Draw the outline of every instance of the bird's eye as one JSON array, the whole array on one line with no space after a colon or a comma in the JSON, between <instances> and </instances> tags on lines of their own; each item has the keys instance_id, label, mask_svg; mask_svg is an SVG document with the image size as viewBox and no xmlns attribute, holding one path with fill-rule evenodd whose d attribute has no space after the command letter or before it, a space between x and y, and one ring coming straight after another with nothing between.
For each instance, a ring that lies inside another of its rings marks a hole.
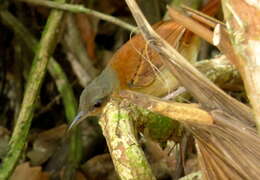
<instances>
[{"instance_id":1,"label":"bird's eye","mask_svg":"<svg viewBox=\"0 0 260 180\"><path fill-rule=\"evenodd\" d=\"M97 101L94 105L95 108L101 107L102 103L100 99L99 101Z\"/></svg>"}]
</instances>

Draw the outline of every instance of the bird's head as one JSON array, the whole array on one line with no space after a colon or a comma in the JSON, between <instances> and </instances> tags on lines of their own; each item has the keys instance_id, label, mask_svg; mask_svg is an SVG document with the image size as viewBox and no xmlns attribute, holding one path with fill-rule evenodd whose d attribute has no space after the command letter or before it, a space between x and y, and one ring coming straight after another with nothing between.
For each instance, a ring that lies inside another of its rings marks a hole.
<instances>
[{"instance_id":1,"label":"bird's head","mask_svg":"<svg viewBox=\"0 0 260 180\"><path fill-rule=\"evenodd\" d=\"M71 129L76 125L89 116L94 116L99 115L102 109L102 108L106 103L111 93L117 88L119 83L115 72L111 68L107 67L101 74L88 85L85 88L81 94L80 99L79 107L79 111L77 115L73 121L70 125L69 129Z\"/></svg>"}]
</instances>

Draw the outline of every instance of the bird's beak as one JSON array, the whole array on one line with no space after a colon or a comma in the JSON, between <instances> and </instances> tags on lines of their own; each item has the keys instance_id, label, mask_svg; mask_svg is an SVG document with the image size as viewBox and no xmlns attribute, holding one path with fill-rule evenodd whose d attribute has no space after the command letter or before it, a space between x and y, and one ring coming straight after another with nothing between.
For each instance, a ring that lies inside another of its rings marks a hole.
<instances>
[{"instance_id":1,"label":"bird's beak","mask_svg":"<svg viewBox=\"0 0 260 180\"><path fill-rule=\"evenodd\" d=\"M71 129L72 129L83 120L88 116L88 113L86 113L82 111L80 111L76 116L70 125L68 129L69 132Z\"/></svg>"}]
</instances>

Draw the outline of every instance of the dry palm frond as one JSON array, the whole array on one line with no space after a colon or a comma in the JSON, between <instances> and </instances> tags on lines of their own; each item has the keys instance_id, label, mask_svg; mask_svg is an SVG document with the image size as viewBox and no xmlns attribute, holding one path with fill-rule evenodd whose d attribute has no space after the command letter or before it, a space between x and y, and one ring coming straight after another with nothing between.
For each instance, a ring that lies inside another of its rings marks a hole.
<instances>
[{"instance_id":1,"label":"dry palm frond","mask_svg":"<svg viewBox=\"0 0 260 180\"><path fill-rule=\"evenodd\" d=\"M194 67L190 66L180 54L172 48L156 34L152 30L136 4L134 0L125 0L131 10L134 17L143 34L147 40L153 40L150 45L160 53L165 59L173 73L179 81L202 105L206 109L210 112L214 120L214 124L206 126L191 124L186 124L187 128L193 133L197 140L198 144L198 148L201 155L200 161L202 169L205 175L205 179L244 179L259 179L260 175L260 137L256 133L252 126L254 124L251 109L231 98L200 74Z\"/></svg>"},{"instance_id":2,"label":"dry palm frond","mask_svg":"<svg viewBox=\"0 0 260 180\"><path fill-rule=\"evenodd\" d=\"M125 98L130 102L138 106L174 119L185 124L186 128L191 131L197 140L197 146L200 156L199 160L207 178L208 179L256 179L260 174L260 166L258 165L260 162L260 139L255 130L248 125L248 123L242 122L238 119L229 115L221 110L214 110L209 113L202 110L195 104L187 104L170 102L161 100L158 98L143 94L131 91L121 91L118 96ZM214 118L214 122L211 121L210 118Z\"/></svg>"},{"instance_id":3,"label":"dry palm frond","mask_svg":"<svg viewBox=\"0 0 260 180\"><path fill-rule=\"evenodd\" d=\"M214 125L210 126L205 126L187 125L188 129L194 134L197 140L197 144L201 155L199 159L202 166L204 170L204 173L207 179L252 179L257 179L260 175L260 150L260 139L255 130L240 122L235 118L220 110L216 110L211 113L214 119Z\"/></svg>"}]
</instances>

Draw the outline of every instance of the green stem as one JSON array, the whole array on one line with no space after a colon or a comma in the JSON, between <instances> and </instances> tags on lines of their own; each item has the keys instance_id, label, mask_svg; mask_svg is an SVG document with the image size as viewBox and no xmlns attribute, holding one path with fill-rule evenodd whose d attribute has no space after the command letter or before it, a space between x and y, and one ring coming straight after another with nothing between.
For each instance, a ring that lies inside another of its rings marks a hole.
<instances>
[{"instance_id":1,"label":"green stem","mask_svg":"<svg viewBox=\"0 0 260 180\"><path fill-rule=\"evenodd\" d=\"M73 90L65 74L60 66L54 59L50 59L50 61L48 65L48 70L51 75L55 81L56 85L58 90L61 95L63 101L67 122L70 124L73 120L76 115L77 111L77 102L73 93Z\"/></svg>"},{"instance_id":2,"label":"green stem","mask_svg":"<svg viewBox=\"0 0 260 180\"><path fill-rule=\"evenodd\" d=\"M72 88L70 85L65 73L64 72L61 67L53 57L51 57L48 64L48 70L55 81L57 87L62 97L62 98L64 105L66 116L69 124L72 121L76 114L77 104ZM38 44L37 40L36 39L22 23L17 19L9 12L6 10L2 10L4 11L0 11L0 17L1 19L9 28L13 30L18 37L22 39L29 49L34 53L36 53L36 48Z\"/></svg>"},{"instance_id":3,"label":"green stem","mask_svg":"<svg viewBox=\"0 0 260 180\"><path fill-rule=\"evenodd\" d=\"M54 58L50 58L50 60L48 64L48 70L55 81L57 88L61 95L63 101L66 117L69 124L71 123L74 118L76 114L77 104L72 88L70 85L65 73L63 71L59 64L58 64ZM28 29L26 29L24 25L10 13L6 10L2 10L4 11L0 11L0 17L3 22L11 29L15 32L15 34L21 38L30 50L34 53L36 53L36 48L38 43L35 37L30 33ZM79 129L76 128L73 132L71 136L70 147L70 153L69 158L70 164L74 166L75 168L80 160L81 150L80 133ZM71 171L73 171L73 168L71 168Z\"/></svg>"},{"instance_id":4,"label":"green stem","mask_svg":"<svg viewBox=\"0 0 260 180\"><path fill-rule=\"evenodd\" d=\"M91 9L86 8L82 5L76 5L65 3L56 2L52 1L44 0L18 0L20 1L32 4L54 8L71 12L72 13L82 13L90 15L101 19L112 23L122 27L132 32L133 32L137 33L138 31L136 27L121 20L112 16L107 15Z\"/></svg>"},{"instance_id":5,"label":"green stem","mask_svg":"<svg viewBox=\"0 0 260 180\"><path fill-rule=\"evenodd\" d=\"M0 180L8 179L15 167L20 157L26 142L34 112L34 105L36 102L40 89L47 67L50 57L54 50L56 46L57 42L57 35L59 27L62 21L63 16L63 12L57 10L53 10L48 18L47 23L45 27L39 44L38 49L34 58L32 66L27 83L25 92L20 112L9 144L9 149L3 161L2 165L0 169Z\"/></svg>"}]
</instances>

